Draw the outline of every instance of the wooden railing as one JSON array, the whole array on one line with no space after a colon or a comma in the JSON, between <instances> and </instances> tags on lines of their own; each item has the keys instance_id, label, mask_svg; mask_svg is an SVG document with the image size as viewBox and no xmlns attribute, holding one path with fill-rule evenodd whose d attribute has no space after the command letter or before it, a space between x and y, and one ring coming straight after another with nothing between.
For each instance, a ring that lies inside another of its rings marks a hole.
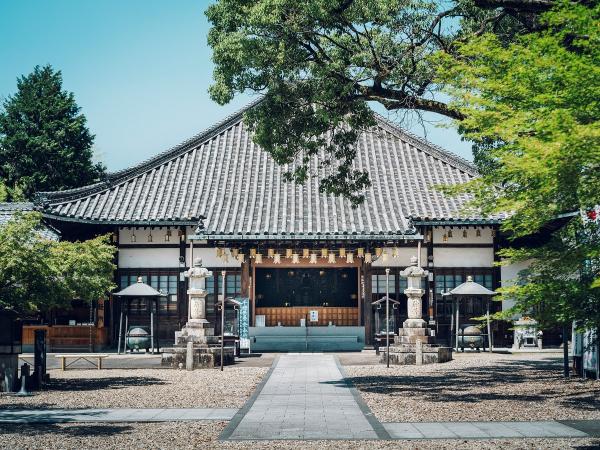
<instances>
[{"instance_id":1,"label":"wooden railing","mask_svg":"<svg viewBox=\"0 0 600 450\"><path fill-rule=\"evenodd\" d=\"M358 326L358 314L359 312L357 307L318 307L260 307L256 308L256 315L265 315L266 326L300 326L300 319L305 318L308 326L326 326L330 323L337 326ZM309 322L309 313L312 309L318 311L318 322Z\"/></svg>"},{"instance_id":2,"label":"wooden railing","mask_svg":"<svg viewBox=\"0 0 600 450\"><path fill-rule=\"evenodd\" d=\"M90 341L90 326L78 325L73 326L67 325L56 325L52 326L42 325L23 325L22 344L32 346L34 342L34 331L40 329L46 330L47 344L49 352L50 351L72 348L85 347L89 347ZM108 343L108 329L103 327L99 328L94 326L91 330L92 334L92 341L94 348L99 347L105 347Z\"/></svg>"}]
</instances>

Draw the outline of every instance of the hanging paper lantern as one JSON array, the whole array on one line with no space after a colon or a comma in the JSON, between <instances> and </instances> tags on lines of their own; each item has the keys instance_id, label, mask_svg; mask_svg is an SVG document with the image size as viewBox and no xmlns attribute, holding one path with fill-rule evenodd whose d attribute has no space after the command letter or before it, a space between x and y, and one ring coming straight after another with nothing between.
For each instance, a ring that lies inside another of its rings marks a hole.
<instances>
[{"instance_id":1,"label":"hanging paper lantern","mask_svg":"<svg viewBox=\"0 0 600 450\"><path fill-rule=\"evenodd\" d=\"M364 262L367 263L372 263L372 254L370 252L366 252L364 255Z\"/></svg>"},{"instance_id":2,"label":"hanging paper lantern","mask_svg":"<svg viewBox=\"0 0 600 450\"><path fill-rule=\"evenodd\" d=\"M299 254L297 253L293 253L292 256L292 263L294 264L298 264L299 262Z\"/></svg>"},{"instance_id":3,"label":"hanging paper lantern","mask_svg":"<svg viewBox=\"0 0 600 450\"><path fill-rule=\"evenodd\" d=\"M350 264L352 264L354 261L354 257L352 252L348 252L346 255L346 262Z\"/></svg>"},{"instance_id":4,"label":"hanging paper lantern","mask_svg":"<svg viewBox=\"0 0 600 450\"><path fill-rule=\"evenodd\" d=\"M273 262L276 264L280 264L281 262L281 255L279 253L275 253L273 257Z\"/></svg>"},{"instance_id":5,"label":"hanging paper lantern","mask_svg":"<svg viewBox=\"0 0 600 450\"><path fill-rule=\"evenodd\" d=\"M317 254L313 252L313 253L310 254L310 263L312 264L316 264L317 262Z\"/></svg>"},{"instance_id":6,"label":"hanging paper lantern","mask_svg":"<svg viewBox=\"0 0 600 450\"><path fill-rule=\"evenodd\" d=\"M261 253L257 253L255 256L255 261L257 264L261 264L262 262L262 255Z\"/></svg>"},{"instance_id":7,"label":"hanging paper lantern","mask_svg":"<svg viewBox=\"0 0 600 450\"><path fill-rule=\"evenodd\" d=\"M336 261L335 253L333 252L332 252L328 254L328 262L331 263L335 263Z\"/></svg>"},{"instance_id":8,"label":"hanging paper lantern","mask_svg":"<svg viewBox=\"0 0 600 450\"><path fill-rule=\"evenodd\" d=\"M448 236L445 232L442 237L443 242L448 242Z\"/></svg>"},{"instance_id":9,"label":"hanging paper lantern","mask_svg":"<svg viewBox=\"0 0 600 450\"><path fill-rule=\"evenodd\" d=\"M363 258L364 256L364 248L358 248L357 251L357 255L359 258Z\"/></svg>"}]
</instances>

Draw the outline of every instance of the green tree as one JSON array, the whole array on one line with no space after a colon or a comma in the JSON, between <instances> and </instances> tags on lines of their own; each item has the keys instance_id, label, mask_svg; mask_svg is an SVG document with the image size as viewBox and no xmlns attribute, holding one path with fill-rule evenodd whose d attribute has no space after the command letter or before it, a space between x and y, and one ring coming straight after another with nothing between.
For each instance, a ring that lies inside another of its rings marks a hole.
<instances>
[{"instance_id":1,"label":"green tree","mask_svg":"<svg viewBox=\"0 0 600 450\"><path fill-rule=\"evenodd\" d=\"M102 236L83 242L58 242L46 238L42 232L41 214L35 213L18 213L0 228L0 307L13 309L20 312L43 311L53 307L68 307L72 299L78 298L89 302L103 297L114 287L113 276L115 267L113 263L115 248L111 245L107 236Z\"/></svg>"},{"instance_id":2,"label":"green tree","mask_svg":"<svg viewBox=\"0 0 600 450\"><path fill-rule=\"evenodd\" d=\"M549 3L542 0L490 0L443 2L431 0L261 0L220 0L208 8L206 13L213 26L208 37L215 65L214 82L210 89L211 97L220 104L227 103L235 94L247 91L264 94L264 100L249 112L246 119L255 132L254 139L281 164L294 162L294 168L287 177L301 183L307 179L310 158L316 158L331 174L321 179L320 190L348 197L355 204L364 200L361 192L369 183L368 174L351 166L355 156L354 144L360 131L373 125L375 117L367 102L378 102L390 111L427 111L458 119L464 118L462 112L435 97L441 88L438 67L433 58L439 52L454 54L457 44L490 30L504 41L512 40L513 36L536 28L536 10L548 8Z\"/></svg>"},{"instance_id":3,"label":"green tree","mask_svg":"<svg viewBox=\"0 0 600 450\"><path fill-rule=\"evenodd\" d=\"M9 198L16 200L30 199L36 191L62 190L81 186L97 181L104 173L104 167L99 163L94 163L92 147L94 137L86 126L86 119L77 105L73 94L62 89L62 73L48 65L43 67L36 66L32 73L17 79L17 93L4 101L0 113L0 177L8 188Z\"/></svg>"},{"instance_id":4,"label":"green tree","mask_svg":"<svg viewBox=\"0 0 600 450\"><path fill-rule=\"evenodd\" d=\"M473 194L474 204L486 213L509 213L502 228L515 238L543 231L545 224L566 213L581 211L584 218L576 217L564 228L552 234L548 243L537 247L508 249L504 252L507 262L532 261L531 266L520 274L515 285L503 291L502 299L510 298L516 301L515 308L502 315L506 318L513 312L533 312L543 324L559 324L577 320L585 326L597 329L600 325L600 235L597 224L585 217L600 203L600 100L600 58L599 5L563 2L541 16L539 30L520 36L508 45L492 34L485 34L458 47L457 56L443 56L444 82L455 101L452 105L465 115L459 126L465 136L480 144L489 169L479 178L457 189Z\"/></svg>"}]
</instances>

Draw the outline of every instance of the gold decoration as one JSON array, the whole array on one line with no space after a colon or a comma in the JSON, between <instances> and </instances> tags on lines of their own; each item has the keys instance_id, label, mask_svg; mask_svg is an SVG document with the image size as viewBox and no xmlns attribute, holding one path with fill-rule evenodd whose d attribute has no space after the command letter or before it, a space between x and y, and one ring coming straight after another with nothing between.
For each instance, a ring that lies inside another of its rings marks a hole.
<instances>
[{"instance_id":1,"label":"gold decoration","mask_svg":"<svg viewBox=\"0 0 600 450\"><path fill-rule=\"evenodd\" d=\"M327 258L328 256L328 249L326 248L322 248L321 251L321 257L323 258Z\"/></svg>"},{"instance_id":2,"label":"gold decoration","mask_svg":"<svg viewBox=\"0 0 600 450\"><path fill-rule=\"evenodd\" d=\"M335 263L336 261L336 257L334 252L330 252L328 256L328 262L331 263Z\"/></svg>"},{"instance_id":3,"label":"gold decoration","mask_svg":"<svg viewBox=\"0 0 600 450\"><path fill-rule=\"evenodd\" d=\"M397 247L393 247L392 252L392 256L393 258L397 258L399 254L399 248Z\"/></svg>"},{"instance_id":4,"label":"gold decoration","mask_svg":"<svg viewBox=\"0 0 600 450\"><path fill-rule=\"evenodd\" d=\"M275 253L274 252L273 261L276 264L280 264L281 262L281 255L279 253Z\"/></svg>"},{"instance_id":5,"label":"gold decoration","mask_svg":"<svg viewBox=\"0 0 600 450\"><path fill-rule=\"evenodd\" d=\"M354 263L354 256L352 252L348 252L346 255L346 262L350 264Z\"/></svg>"},{"instance_id":6,"label":"gold decoration","mask_svg":"<svg viewBox=\"0 0 600 450\"><path fill-rule=\"evenodd\" d=\"M258 251L254 248L251 248L250 251L250 257L253 258L256 256L257 252Z\"/></svg>"},{"instance_id":7,"label":"gold decoration","mask_svg":"<svg viewBox=\"0 0 600 450\"><path fill-rule=\"evenodd\" d=\"M297 253L293 253L292 256L292 263L294 264L298 264L299 262L299 254Z\"/></svg>"},{"instance_id":8,"label":"gold decoration","mask_svg":"<svg viewBox=\"0 0 600 450\"><path fill-rule=\"evenodd\" d=\"M346 252L345 248L340 248L339 250L339 254L340 258L344 258L346 256Z\"/></svg>"},{"instance_id":9,"label":"gold decoration","mask_svg":"<svg viewBox=\"0 0 600 450\"><path fill-rule=\"evenodd\" d=\"M448 242L448 236L445 232L442 237L443 242Z\"/></svg>"},{"instance_id":10,"label":"gold decoration","mask_svg":"<svg viewBox=\"0 0 600 450\"><path fill-rule=\"evenodd\" d=\"M310 263L313 264L317 264L317 254L313 252L313 253L310 254Z\"/></svg>"},{"instance_id":11,"label":"gold decoration","mask_svg":"<svg viewBox=\"0 0 600 450\"><path fill-rule=\"evenodd\" d=\"M364 262L369 264L372 263L372 254L370 252L366 252L364 255Z\"/></svg>"},{"instance_id":12,"label":"gold decoration","mask_svg":"<svg viewBox=\"0 0 600 450\"><path fill-rule=\"evenodd\" d=\"M375 248L375 253L376 257L378 257L379 258L382 254L383 253L383 249L381 248Z\"/></svg>"},{"instance_id":13,"label":"gold decoration","mask_svg":"<svg viewBox=\"0 0 600 450\"><path fill-rule=\"evenodd\" d=\"M261 264L262 262L262 255L261 253L257 253L255 256L255 261L257 264Z\"/></svg>"},{"instance_id":14,"label":"gold decoration","mask_svg":"<svg viewBox=\"0 0 600 450\"><path fill-rule=\"evenodd\" d=\"M302 257L305 258L309 258L309 256L310 252L308 248L304 248L302 252Z\"/></svg>"},{"instance_id":15,"label":"gold decoration","mask_svg":"<svg viewBox=\"0 0 600 450\"><path fill-rule=\"evenodd\" d=\"M269 248L267 251L267 255L269 258L273 258L275 253L273 248Z\"/></svg>"},{"instance_id":16,"label":"gold decoration","mask_svg":"<svg viewBox=\"0 0 600 450\"><path fill-rule=\"evenodd\" d=\"M292 258L293 251L291 251L293 250L288 248L287 250L286 248L286 252L285 255L287 259Z\"/></svg>"},{"instance_id":17,"label":"gold decoration","mask_svg":"<svg viewBox=\"0 0 600 450\"><path fill-rule=\"evenodd\" d=\"M357 255L359 258L363 258L364 256L364 248L358 248L357 251Z\"/></svg>"}]
</instances>

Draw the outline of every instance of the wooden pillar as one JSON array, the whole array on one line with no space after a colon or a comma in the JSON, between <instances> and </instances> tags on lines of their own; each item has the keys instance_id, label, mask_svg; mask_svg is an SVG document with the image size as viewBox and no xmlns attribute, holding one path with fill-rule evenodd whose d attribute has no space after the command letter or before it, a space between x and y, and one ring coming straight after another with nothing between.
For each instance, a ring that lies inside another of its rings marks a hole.
<instances>
[{"instance_id":1,"label":"wooden pillar","mask_svg":"<svg viewBox=\"0 0 600 450\"><path fill-rule=\"evenodd\" d=\"M183 233L182 237L177 234L179 242L179 260L184 262L183 267L180 263L179 268L177 298L178 329L181 329L184 323L187 323L188 319L188 297L186 291L186 279L180 275L187 269L185 268L193 266L193 261L186 261L186 226L179 227Z\"/></svg>"},{"instance_id":2,"label":"wooden pillar","mask_svg":"<svg viewBox=\"0 0 600 450\"><path fill-rule=\"evenodd\" d=\"M493 227L493 241L494 263L499 262L500 258L499 254L500 246L499 227ZM492 290L495 290L501 287L501 267L496 265L493 267L492 286ZM498 312L502 309L502 305L500 302L496 302L490 299L491 304L490 313ZM503 322L499 330L500 335L503 336L505 331L508 327L508 323ZM490 340L490 346L494 347L494 336L492 331L489 338ZM502 346L507 345L505 344L500 343Z\"/></svg>"},{"instance_id":3,"label":"wooden pillar","mask_svg":"<svg viewBox=\"0 0 600 450\"><path fill-rule=\"evenodd\" d=\"M371 265L363 262L363 269L362 271L364 279L364 292L360 294L363 296L363 310L365 333L365 342L368 346L373 344L373 309L371 303L372 296L371 269Z\"/></svg>"},{"instance_id":4,"label":"wooden pillar","mask_svg":"<svg viewBox=\"0 0 600 450\"><path fill-rule=\"evenodd\" d=\"M121 289L118 271L118 266L119 240L119 227L113 227L113 236L115 236L113 239L113 244L115 245L116 249L113 260L113 262L116 268L114 272L114 281L117 286L117 289ZM115 321L116 317L115 299L113 297L110 303L110 316L109 329L110 343L114 345L114 341L117 337L116 335L118 331L115 325Z\"/></svg>"},{"instance_id":5,"label":"wooden pillar","mask_svg":"<svg viewBox=\"0 0 600 450\"><path fill-rule=\"evenodd\" d=\"M435 309L435 282L434 269L433 264L430 266L429 262L433 263L433 227L428 225L424 230L425 235L429 234L431 238L427 240L426 246L427 254L427 260L425 264L430 274L431 274L428 279L427 286L428 311L429 319L433 319L436 320L436 331L437 329L437 321Z\"/></svg>"}]
</instances>

